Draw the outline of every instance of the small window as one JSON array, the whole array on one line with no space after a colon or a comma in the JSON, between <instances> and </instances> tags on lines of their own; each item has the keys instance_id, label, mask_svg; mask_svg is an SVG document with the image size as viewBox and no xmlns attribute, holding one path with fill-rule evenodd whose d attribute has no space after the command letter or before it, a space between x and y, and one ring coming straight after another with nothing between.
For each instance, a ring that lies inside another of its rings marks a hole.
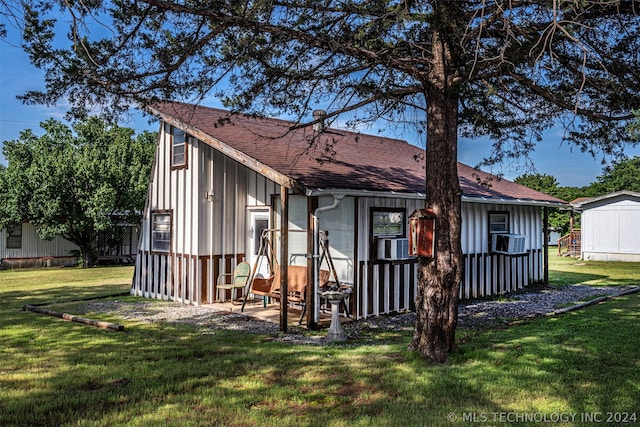
<instances>
[{"instance_id":1,"label":"small window","mask_svg":"<svg viewBox=\"0 0 640 427\"><path fill-rule=\"evenodd\" d=\"M171 240L172 220L170 212L154 212L152 215L152 230L151 235L152 239L151 244L151 248L152 252L159 252L166 253L170 252L171 246Z\"/></svg>"},{"instance_id":2,"label":"small window","mask_svg":"<svg viewBox=\"0 0 640 427\"><path fill-rule=\"evenodd\" d=\"M404 209L385 208L381 209L376 208L372 210L371 215L372 233L373 237L388 237L393 238L405 236L406 222L406 214Z\"/></svg>"},{"instance_id":3,"label":"small window","mask_svg":"<svg viewBox=\"0 0 640 427\"><path fill-rule=\"evenodd\" d=\"M489 212L489 234L504 233L509 233L509 212Z\"/></svg>"},{"instance_id":4,"label":"small window","mask_svg":"<svg viewBox=\"0 0 640 427\"><path fill-rule=\"evenodd\" d=\"M7 227L7 243L6 245L7 249L22 249L22 224L20 223L18 224L14 224Z\"/></svg>"},{"instance_id":5,"label":"small window","mask_svg":"<svg viewBox=\"0 0 640 427\"><path fill-rule=\"evenodd\" d=\"M178 128L171 126L171 168L186 168L188 159L187 154L188 154L187 147L187 134L182 130Z\"/></svg>"}]
</instances>

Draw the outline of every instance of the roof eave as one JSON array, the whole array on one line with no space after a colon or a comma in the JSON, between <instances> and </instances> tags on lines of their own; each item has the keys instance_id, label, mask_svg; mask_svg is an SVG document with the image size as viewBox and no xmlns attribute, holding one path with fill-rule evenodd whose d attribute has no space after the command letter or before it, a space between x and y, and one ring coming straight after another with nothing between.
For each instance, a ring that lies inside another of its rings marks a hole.
<instances>
[{"instance_id":1,"label":"roof eave","mask_svg":"<svg viewBox=\"0 0 640 427\"><path fill-rule=\"evenodd\" d=\"M539 200L515 198L508 198L484 196L475 196L466 194L462 196L462 201L477 203L512 205L522 205L564 208L571 208L568 203L552 201Z\"/></svg>"},{"instance_id":2,"label":"roof eave","mask_svg":"<svg viewBox=\"0 0 640 427\"><path fill-rule=\"evenodd\" d=\"M305 188L299 183L290 177L281 173L267 165L217 139L195 127L159 110L152 107L148 107L151 113L157 116L163 121L171 125L182 129L190 135L194 137L219 151L223 154L243 165L263 175L269 179L292 190L297 194L305 194Z\"/></svg>"},{"instance_id":3,"label":"roof eave","mask_svg":"<svg viewBox=\"0 0 640 427\"><path fill-rule=\"evenodd\" d=\"M409 199L422 200L426 197L424 193L414 192L381 191L374 191L358 189L321 188L313 188L315 189L308 188L305 193L308 196L331 196L336 195L360 197L371 197L392 198Z\"/></svg>"},{"instance_id":4,"label":"roof eave","mask_svg":"<svg viewBox=\"0 0 640 427\"><path fill-rule=\"evenodd\" d=\"M583 211L586 206L604 201L622 196L627 196L633 198L640 198L640 193L627 190L623 190L615 192L606 194L599 196L594 197L579 203L576 203L571 205L573 209L579 212Z\"/></svg>"},{"instance_id":5,"label":"roof eave","mask_svg":"<svg viewBox=\"0 0 640 427\"><path fill-rule=\"evenodd\" d=\"M409 193L390 191L374 191L346 189L328 188L324 189L316 188L307 190L305 194L308 196L330 196L337 195L371 197L395 198L421 200L425 200L426 194L417 192ZM549 207L566 208L571 207L566 203L551 201L544 201L525 199L515 199L480 196L462 195L462 201L466 202L477 203L515 205L545 206Z\"/></svg>"}]
</instances>

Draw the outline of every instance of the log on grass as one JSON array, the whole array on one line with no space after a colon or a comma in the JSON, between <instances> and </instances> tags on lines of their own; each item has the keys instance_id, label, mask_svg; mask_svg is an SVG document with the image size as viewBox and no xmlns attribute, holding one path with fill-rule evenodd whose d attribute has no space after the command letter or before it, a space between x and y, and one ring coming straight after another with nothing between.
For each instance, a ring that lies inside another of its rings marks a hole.
<instances>
[{"instance_id":1,"label":"log on grass","mask_svg":"<svg viewBox=\"0 0 640 427\"><path fill-rule=\"evenodd\" d=\"M27 304L23 306L23 311L29 311L33 312L47 315L60 318L66 320L75 322L95 326L104 329L108 329L118 331L124 330L124 326L108 322L94 320L81 317L70 314L55 311L42 308Z\"/></svg>"}]
</instances>

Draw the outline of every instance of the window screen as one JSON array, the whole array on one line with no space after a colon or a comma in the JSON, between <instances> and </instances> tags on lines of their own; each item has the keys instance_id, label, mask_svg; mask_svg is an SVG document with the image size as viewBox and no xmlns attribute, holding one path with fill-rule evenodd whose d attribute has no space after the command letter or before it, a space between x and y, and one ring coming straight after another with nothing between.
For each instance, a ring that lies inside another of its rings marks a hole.
<instances>
[{"instance_id":1,"label":"window screen","mask_svg":"<svg viewBox=\"0 0 640 427\"><path fill-rule=\"evenodd\" d=\"M155 252L170 252L171 246L171 213L165 212L157 212L152 214L152 236L151 249Z\"/></svg>"}]
</instances>

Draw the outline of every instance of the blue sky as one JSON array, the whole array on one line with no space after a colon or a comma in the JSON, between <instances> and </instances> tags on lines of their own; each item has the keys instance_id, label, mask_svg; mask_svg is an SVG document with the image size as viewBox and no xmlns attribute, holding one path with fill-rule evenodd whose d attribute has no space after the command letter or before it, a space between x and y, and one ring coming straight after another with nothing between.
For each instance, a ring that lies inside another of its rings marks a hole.
<instances>
[{"instance_id":1,"label":"blue sky","mask_svg":"<svg viewBox=\"0 0 640 427\"><path fill-rule=\"evenodd\" d=\"M52 108L39 105L23 105L15 96L30 90L38 90L44 87L43 73L30 64L28 57L20 47L16 32L9 28L9 37L4 40L0 39L0 142L17 139L21 130L32 129L37 135L42 133L39 123L53 117L59 120L64 120L64 115L68 107L62 103ZM493 173L502 173L504 177L511 180L524 173L541 173L555 176L560 186L585 186L595 181L602 172L601 157L595 158L565 144L561 144L560 131L552 129L546 135L544 140L538 144L531 157L536 170L524 169L515 161L508 164L497 165L485 171ZM459 143L458 160L473 167L490 154L491 146L487 141L462 139ZM157 131L157 123L151 123L141 114L136 114L129 122L121 121L119 125L132 128L139 132L146 130ZM628 156L640 155L640 147L627 152ZM6 164L6 161L0 152L0 163ZM407 138L398 134L398 138Z\"/></svg>"}]
</instances>

